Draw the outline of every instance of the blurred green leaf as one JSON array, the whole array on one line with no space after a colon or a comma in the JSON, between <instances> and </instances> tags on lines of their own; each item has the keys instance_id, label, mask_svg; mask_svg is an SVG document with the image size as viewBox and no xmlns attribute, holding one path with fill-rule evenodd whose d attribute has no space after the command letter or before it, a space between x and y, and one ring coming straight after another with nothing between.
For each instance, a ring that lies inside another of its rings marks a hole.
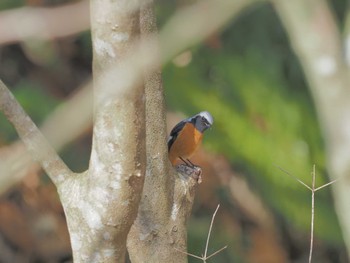
<instances>
[{"instance_id":1,"label":"blurred green leaf","mask_svg":"<svg viewBox=\"0 0 350 263\"><path fill-rule=\"evenodd\" d=\"M0 3L0 10L2 10L14 8L19 7L24 5L24 1L22 0L1 0Z\"/></svg>"},{"instance_id":2,"label":"blurred green leaf","mask_svg":"<svg viewBox=\"0 0 350 263\"><path fill-rule=\"evenodd\" d=\"M319 185L326 182L325 160L322 140L313 104L307 89L297 89L290 87L279 75L274 73L278 66L275 60L265 61L263 56L255 52L249 53L245 56L229 55L223 50L214 52L203 47L193 51L193 61L186 67L178 67L173 64L168 64L164 72L164 79L167 101L170 108L183 111L189 116L204 109L209 111L213 114L215 122L213 129L206 133L205 145L211 150L224 154L230 159L233 166L243 169L254 189L260 193L270 207L282 214L287 222L306 231L310 225L310 211L311 193L298 183L279 170L276 165L281 167L310 184L311 180L310 172L314 163L317 167L317 178ZM329 189L316 193L321 201L317 203L317 220L319 225L326 225L329 227L315 229L316 235L325 239L342 242L340 231L330 198Z\"/></svg>"},{"instance_id":3,"label":"blurred green leaf","mask_svg":"<svg viewBox=\"0 0 350 263\"><path fill-rule=\"evenodd\" d=\"M51 95L40 88L35 84L24 80L20 82L11 90L18 101L27 113L38 126L40 126L40 124L44 119L58 104L58 100ZM13 140L17 137L17 133L11 125L3 115L1 115L0 122L0 138L5 141Z\"/></svg>"}]
</instances>

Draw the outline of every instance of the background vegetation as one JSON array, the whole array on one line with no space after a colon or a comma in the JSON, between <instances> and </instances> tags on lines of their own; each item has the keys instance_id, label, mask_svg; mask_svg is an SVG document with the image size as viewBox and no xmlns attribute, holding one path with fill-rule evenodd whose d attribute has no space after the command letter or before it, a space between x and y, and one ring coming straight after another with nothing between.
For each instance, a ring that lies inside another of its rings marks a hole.
<instances>
[{"instance_id":1,"label":"background vegetation","mask_svg":"<svg viewBox=\"0 0 350 263\"><path fill-rule=\"evenodd\" d=\"M263 3L246 10L228 24L222 31L213 35L204 42L180 54L163 68L163 79L169 113L169 128L183 117L192 115L202 110L211 111L215 121L213 128L206 133L203 150L193 159L204 169L203 183L199 185L192 217L188 227L189 253L202 254L211 216L217 204L221 204L214 227L210 249L214 250L227 244L228 248L213 259L212 262L306 262L309 250L310 207L311 201L310 193L278 168L280 167L310 184L312 165L316 165L317 181L319 185L329 181L325 163L324 143L309 90L299 63L290 46L288 38L272 6ZM76 92L77 87L89 79L91 71L91 39L88 31L76 35L45 42L25 42L0 45L0 76L12 89L13 93L38 125L61 103ZM43 241L27 242L22 240L39 240L48 233L53 235L51 242L57 242L59 225L65 222L46 216L64 217L55 200L55 191L46 177L28 173L25 181L2 193L0 208L0 238L4 243L0 248L13 246L20 255L30 254L30 262L45 262L49 258L56 262L63 262L70 259L69 243L66 236L61 238L59 249L47 248L38 245ZM328 188L316 193L316 208L314 262L347 262L343 239L334 210L331 192ZM61 156L73 168L78 171L87 167L91 140L90 130L86 130L78 140L63 149ZM183 7L185 1L170 0L156 2L159 29L176 10ZM13 0L0 2L0 10L25 6L51 6L71 2L58 0ZM0 145L4 148L17 139L16 134L4 117L0 115ZM329 1L339 21L343 21L345 0ZM40 218L47 224L54 222L44 233L34 231L33 218ZM5 230L19 225L28 231L17 237ZM240 193L234 182L244 183L248 188ZM188 262L198 262L195 258ZM58 124L57 129L65 128Z\"/></svg>"}]
</instances>

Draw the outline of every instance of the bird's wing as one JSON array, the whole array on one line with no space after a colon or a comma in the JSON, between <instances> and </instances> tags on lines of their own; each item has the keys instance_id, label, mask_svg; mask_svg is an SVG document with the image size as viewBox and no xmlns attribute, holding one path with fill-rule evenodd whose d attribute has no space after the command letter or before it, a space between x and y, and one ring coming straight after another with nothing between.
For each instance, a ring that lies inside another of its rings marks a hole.
<instances>
[{"instance_id":1,"label":"bird's wing","mask_svg":"<svg viewBox=\"0 0 350 263\"><path fill-rule=\"evenodd\" d=\"M187 118L186 120L180 122L171 130L170 135L168 139L168 151L169 151L172 145L176 139L179 133L183 128L188 121L187 122Z\"/></svg>"}]
</instances>

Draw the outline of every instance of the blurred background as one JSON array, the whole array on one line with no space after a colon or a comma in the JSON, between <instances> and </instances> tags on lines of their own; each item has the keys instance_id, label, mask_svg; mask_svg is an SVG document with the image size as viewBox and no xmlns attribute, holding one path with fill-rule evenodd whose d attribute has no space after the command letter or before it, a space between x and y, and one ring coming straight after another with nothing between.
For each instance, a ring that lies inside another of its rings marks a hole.
<instances>
[{"instance_id":1,"label":"blurred background","mask_svg":"<svg viewBox=\"0 0 350 263\"><path fill-rule=\"evenodd\" d=\"M309 254L311 210L311 192L289 176L282 169L311 185L311 171L315 164L317 187L329 181L325 164L325 148L314 105L302 70L283 27L273 7L267 3L257 3L239 13L223 28L198 45L182 52L163 67L163 80L168 111L168 130L180 120L204 110L211 112L215 120L213 128L206 133L203 146L192 161L203 168L203 182L198 186L195 203L188 227L188 252L198 255L203 254L211 218L217 205L221 205L215 220L208 253L227 245L227 249L212 258L210 262L262 263L307 262ZM38 126L42 126L49 138L66 134L70 128L55 118L63 107L73 103L64 114L73 115L76 95L80 94L91 78L92 55L87 3L67 0L0 0L0 77L8 86ZM0 163L4 168L10 161L16 169L1 169L0 180L0 262L71 262L70 245L63 212L54 186L38 166L29 162L16 133L4 116L0 114ZM335 212L330 187L317 191L315 198L315 230L313 262L348 262L344 241ZM91 125L89 117L64 142L54 141L62 157L73 170L77 172L87 170L91 145ZM192 2L180 0L155 1L158 24L160 29L174 13ZM340 25L345 19L346 0L334 0L328 2ZM46 24L52 31L43 33L39 29ZM64 19L72 11L75 18ZM189 262L200 262L196 259L189 258ZM79 121L79 115L70 122Z\"/></svg>"}]
</instances>

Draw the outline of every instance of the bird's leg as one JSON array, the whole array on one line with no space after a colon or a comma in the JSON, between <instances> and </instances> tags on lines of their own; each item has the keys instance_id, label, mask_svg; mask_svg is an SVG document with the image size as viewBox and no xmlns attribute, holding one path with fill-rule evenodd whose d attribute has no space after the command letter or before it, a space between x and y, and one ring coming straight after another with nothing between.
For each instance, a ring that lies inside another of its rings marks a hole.
<instances>
[{"instance_id":1,"label":"bird's leg","mask_svg":"<svg viewBox=\"0 0 350 263\"><path fill-rule=\"evenodd\" d=\"M179 157L187 166L193 168L198 167L196 165L192 163L189 159L185 159L181 157Z\"/></svg>"},{"instance_id":2,"label":"bird's leg","mask_svg":"<svg viewBox=\"0 0 350 263\"><path fill-rule=\"evenodd\" d=\"M192 167L196 167L196 165L195 165L188 159L186 159L187 161Z\"/></svg>"},{"instance_id":3,"label":"bird's leg","mask_svg":"<svg viewBox=\"0 0 350 263\"><path fill-rule=\"evenodd\" d=\"M192 167L193 167L193 165L191 162L187 162L190 160L186 159L186 160L181 157L179 157L187 166Z\"/></svg>"},{"instance_id":4,"label":"bird's leg","mask_svg":"<svg viewBox=\"0 0 350 263\"><path fill-rule=\"evenodd\" d=\"M181 159L188 167L189 165L189 163L184 159L180 156L179 159Z\"/></svg>"}]
</instances>

